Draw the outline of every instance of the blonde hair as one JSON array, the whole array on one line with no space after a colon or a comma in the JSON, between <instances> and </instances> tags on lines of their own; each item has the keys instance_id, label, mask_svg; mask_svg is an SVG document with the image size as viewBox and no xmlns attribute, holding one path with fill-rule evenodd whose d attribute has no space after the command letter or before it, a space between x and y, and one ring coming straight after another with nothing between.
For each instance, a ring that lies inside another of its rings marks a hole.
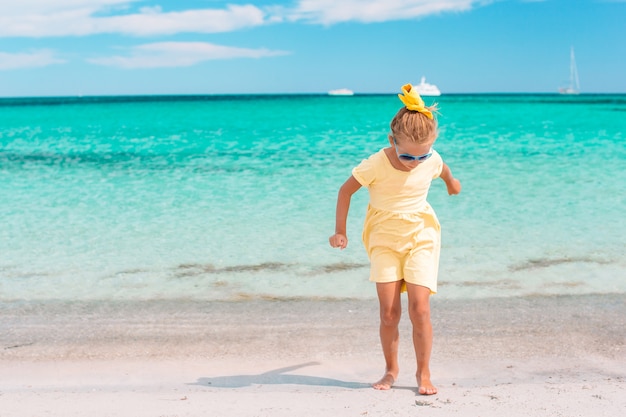
<instances>
[{"instance_id":1,"label":"blonde hair","mask_svg":"<svg viewBox=\"0 0 626 417\"><path fill-rule=\"evenodd\" d=\"M422 144L420 143L434 142L438 135L437 126L437 122L435 118L431 119L424 114L417 111L410 110L403 106L396 114L392 120L390 126L394 139L399 142L407 141ZM425 108L433 112L437 111L437 104Z\"/></svg>"}]
</instances>

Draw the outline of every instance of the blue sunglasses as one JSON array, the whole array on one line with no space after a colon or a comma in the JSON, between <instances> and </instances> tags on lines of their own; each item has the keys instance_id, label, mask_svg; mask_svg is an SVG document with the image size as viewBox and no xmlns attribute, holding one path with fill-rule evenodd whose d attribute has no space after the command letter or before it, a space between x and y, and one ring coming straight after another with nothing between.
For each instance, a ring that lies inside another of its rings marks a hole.
<instances>
[{"instance_id":1,"label":"blue sunglasses","mask_svg":"<svg viewBox=\"0 0 626 417\"><path fill-rule=\"evenodd\" d=\"M394 137L394 147L396 151L396 153L399 159L406 162L414 162L412 161L422 162L428 159L432 156L433 152L432 147L427 154L419 155L418 156L404 153L403 154L399 154L397 148L397 143Z\"/></svg>"}]
</instances>

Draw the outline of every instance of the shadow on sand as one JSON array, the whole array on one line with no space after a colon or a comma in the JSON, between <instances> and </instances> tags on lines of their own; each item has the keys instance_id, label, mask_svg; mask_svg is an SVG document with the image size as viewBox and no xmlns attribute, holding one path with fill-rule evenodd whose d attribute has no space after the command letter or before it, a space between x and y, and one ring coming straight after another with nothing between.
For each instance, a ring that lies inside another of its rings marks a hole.
<instances>
[{"instance_id":1,"label":"shadow on sand","mask_svg":"<svg viewBox=\"0 0 626 417\"><path fill-rule=\"evenodd\" d=\"M240 375L198 378L197 382L189 385L197 385L222 388L237 388L255 385L284 384L319 386L330 386L354 389L371 388L370 384L355 382L351 382L328 378L313 376L290 374L285 374L307 366L319 365L319 362L309 362L303 364L272 370L264 373L252 375Z\"/></svg>"}]
</instances>

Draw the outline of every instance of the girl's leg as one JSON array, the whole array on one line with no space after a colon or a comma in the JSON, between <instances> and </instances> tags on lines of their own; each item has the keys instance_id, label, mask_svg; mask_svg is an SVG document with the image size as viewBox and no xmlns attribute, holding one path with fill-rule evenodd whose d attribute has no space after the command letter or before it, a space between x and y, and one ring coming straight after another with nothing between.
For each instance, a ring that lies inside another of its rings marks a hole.
<instances>
[{"instance_id":1,"label":"girl's leg","mask_svg":"<svg viewBox=\"0 0 626 417\"><path fill-rule=\"evenodd\" d=\"M381 343L386 365L385 373L379 381L373 384L374 388L380 390L386 390L390 389L397 378L399 370L398 359L398 354L399 334L398 327L401 315L401 303L400 292L403 280L389 283L377 283L377 291L380 308L380 335Z\"/></svg>"},{"instance_id":2,"label":"girl's leg","mask_svg":"<svg viewBox=\"0 0 626 417\"><path fill-rule=\"evenodd\" d=\"M422 286L407 283L407 289L409 304L409 314L413 329L413 340L417 364L417 371L416 375L418 386L418 393L424 395L432 395L437 393L437 388L431 383L429 365L432 348L433 336L432 326L430 316L430 289Z\"/></svg>"}]
</instances>

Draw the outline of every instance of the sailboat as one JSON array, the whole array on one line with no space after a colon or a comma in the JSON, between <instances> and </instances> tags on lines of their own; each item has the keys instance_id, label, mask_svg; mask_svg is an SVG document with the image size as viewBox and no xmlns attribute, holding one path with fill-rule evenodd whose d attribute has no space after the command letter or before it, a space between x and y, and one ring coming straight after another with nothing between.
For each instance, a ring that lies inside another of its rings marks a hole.
<instances>
[{"instance_id":1,"label":"sailboat","mask_svg":"<svg viewBox=\"0 0 626 417\"><path fill-rule=\"evenodd\" d=\"M570 82L568 87L563 87L558 90L560 94L572 95L579 94L580 90L579 79L575 60L574 49L575 48L571 47L570 62Z\"/></svg>"}]
</instances>

